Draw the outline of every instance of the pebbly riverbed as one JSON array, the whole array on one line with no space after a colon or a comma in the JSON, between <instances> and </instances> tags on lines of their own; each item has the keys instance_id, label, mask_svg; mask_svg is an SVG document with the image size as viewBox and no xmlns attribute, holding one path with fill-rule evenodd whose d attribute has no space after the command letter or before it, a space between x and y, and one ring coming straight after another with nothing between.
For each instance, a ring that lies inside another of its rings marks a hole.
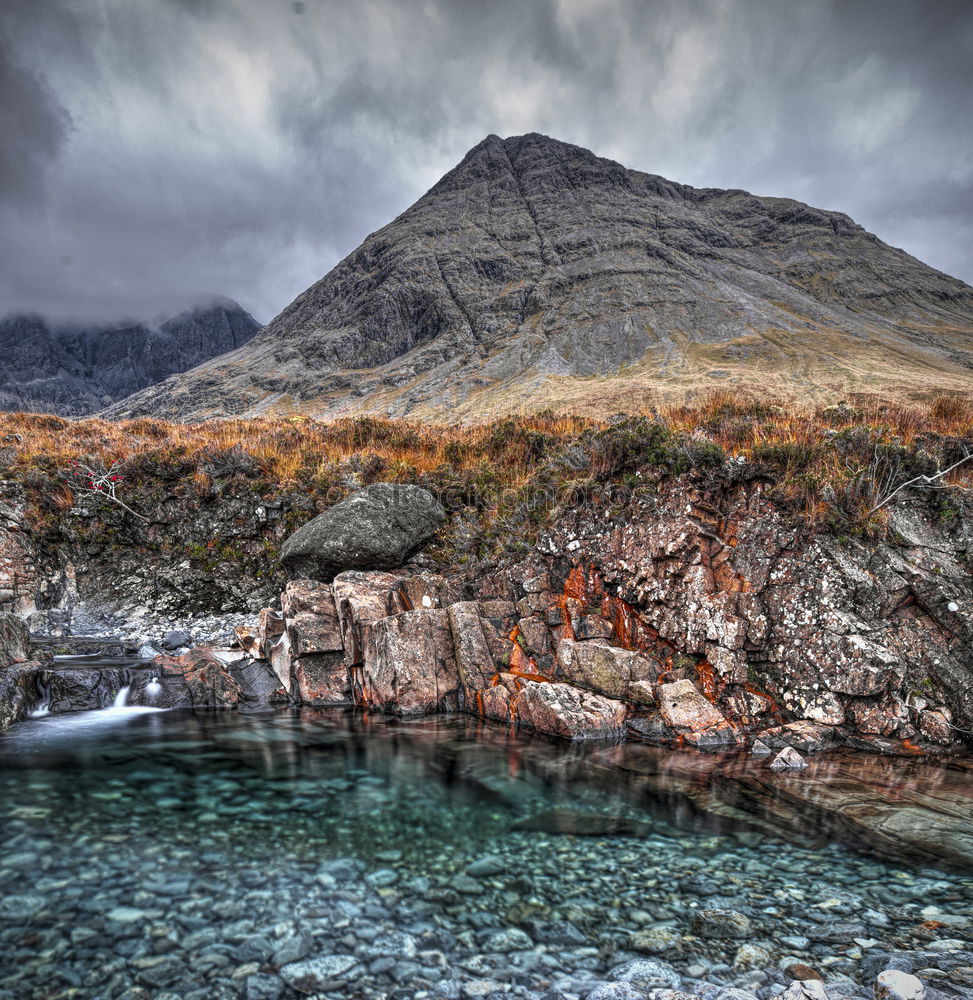
<instances>
[{"instance_id":1,"label":"pebbly riverbed","mask_svg":"<svg viewBox=\"0 0 973 1000\"><path fill-rule=\"evenodd\" d=\"M825 978L830 997L870 997L875 973L890 967L919 974L932 998L973 996L973 873L900 862L816 828L811 813L802 836L774 837L743 809L711 811L657 782L650 793L621 768L609 778L595 748L557 744L458 716L406 721L310 709L253 714L118 709L33 719L0 735L0 999L184 1000L333 998L618 997L677 987L708 1000L780 996L802 966ZM627 981L625 990L598 984Z\"/></svg>"}]
</instances>

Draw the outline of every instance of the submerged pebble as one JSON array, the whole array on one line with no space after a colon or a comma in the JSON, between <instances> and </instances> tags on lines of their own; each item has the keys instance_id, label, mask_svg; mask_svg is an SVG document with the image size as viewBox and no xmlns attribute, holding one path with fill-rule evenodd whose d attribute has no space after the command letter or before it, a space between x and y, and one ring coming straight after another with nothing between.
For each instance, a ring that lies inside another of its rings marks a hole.
<instances>
[{"instance_id":1,"label":"submerged pebble","mask_svg":"<svg viewBox=\"0 0 973 1000\"><path fill-rule=\"evenodd\" d=\"M881 986L888 1000L913 1000L910 982L973 988L973 895L971 878L885 862L820 838L814 845L790 843L678 810L671 801L646 802L587 766L575 750L487 735L468 719L397 723L310 710L253 718L172 713L139 718L111 731L72 737L63 717L43 733L47 748L0 739L0 1000L296 1000L301 997L425 1000L474 997L640 998L653 989L659 999L756 1000L794 996L868 996ZM602 829L640 829L640 836L562 834L519 821L572 809L612 819ZM796 994L790 981L808 976Z\"/></svg>"}]
</instances>

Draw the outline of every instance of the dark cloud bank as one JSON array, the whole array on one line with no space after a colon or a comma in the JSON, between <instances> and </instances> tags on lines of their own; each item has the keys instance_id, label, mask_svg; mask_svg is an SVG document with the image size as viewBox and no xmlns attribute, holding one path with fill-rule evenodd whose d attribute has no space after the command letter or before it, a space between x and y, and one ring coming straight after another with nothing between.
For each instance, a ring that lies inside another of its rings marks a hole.
<instances>
[{"instance_id":1,"label":"dark cloud bank","mask_svg":"<svg viewBox=\"0 0 973 1000\"><path fill-rule=\"evenodd\" d=\"M106 319L170 312L215 291L235 297L264 322L374 230L403 210L485 135L538 131L588 147L623 164L700 186L740 187L844 211L887 241L958 277L973 280L973 4L914 0L347 0L4 0L0 22L0 313L30 309L58 318Z\"/></svg>"}]
</instances>

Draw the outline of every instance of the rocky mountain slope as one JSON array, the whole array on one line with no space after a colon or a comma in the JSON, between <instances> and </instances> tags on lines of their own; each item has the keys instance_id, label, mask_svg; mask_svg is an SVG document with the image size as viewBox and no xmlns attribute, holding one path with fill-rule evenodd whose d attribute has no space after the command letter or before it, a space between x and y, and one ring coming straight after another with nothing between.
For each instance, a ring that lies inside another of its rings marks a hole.
<instances>
[{"instance_id":1,"label":"rocky mountain slope","mask_svg":"<svg viewBox=\"0 0 973 1000\"><path fill-rule=\"evenodd\" d=\"M188 310L159 324L144 323L104 326L54 325L35 315L12 315L0 320L0 409L58 413L71 416L92 413L143 388L247 343L261 327L252 316L231 300L219 298L209 304Z\"/></svg>"},{"instance_id":2,"label":"rocky mountain slope","mask_svg":"<svg viewBox=\"0 0 973 1000\"><path fill-rule=\"evenodd\" d=\"M365 242L242 348L133 396L110 409L110 416L157 415L179 418L297 411L328 416L367 413L466 419L560 403L580 412L631 409L662 393L680 393L707 385L756 387L794 398L874 392L903 397L934 389L973 390L973 288L887 245L845 216L782 198L757 197L740 190L697 189L626 168L578 147L531 133L505 140L491 134L412 207Z\"/></svg>"}]
</instances>

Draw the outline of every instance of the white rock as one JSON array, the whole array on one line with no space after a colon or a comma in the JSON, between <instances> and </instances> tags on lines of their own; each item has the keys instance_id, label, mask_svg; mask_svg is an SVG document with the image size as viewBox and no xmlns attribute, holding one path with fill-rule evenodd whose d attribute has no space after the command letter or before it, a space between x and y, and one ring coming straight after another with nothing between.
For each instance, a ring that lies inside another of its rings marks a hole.
<instances>
[{"instance_id":1,"label":"white rock","mask_svg":"<svg viewBox=\"0 0 973 1000\"><path fill-rule=\"evenodd\" d=\"M877 1000L924 1000L925 994L925 987L918 978L910 974L897 970L885 970L877 975L874 987L874 995Z\"/></svg>"},{"instance_id":2,"label":"white rock","mask_svg":"<svg viewBox=\"0 0 973 1000\"><path fill-rule=\"evenodd\" d=\"M785 747L774 759L770 764L770 768L776 771L787 770L798 770L807 768L807 762L796 750L791 747Z\"/></svg>"},{"instance_id":3,"label":"white rock","mask_svg":"<svg viewBox=\"0 0 973 1000\"><path fill-rule=\"evenodd\" d=\"M936 952L952 952L964 950L967 946L966 942L960 939L943 938L931 942L926 945L928 950Z\"/></svg>"},{"instance_id":4,"label":"white rock","mask_svg":"<svg viewBox=\"0 0 973 1000\"><path fill-rule=\"evenodd\" d=\"M781 1000L828 1000L827 993L822 982L815 980L798 981L794 980L781 996Z\"/></svg>"},{"instance_id":5,"label":"white rock","mask_svg":"<svg viewBox=\"0 0 973 1000\"><path fill-rule=\"evenodd\" d=\"M326 955L319 957L286 964L280 968L279 974L289 986L301 993L311 993L337 989L341 987L356 964L356 960L353 956L343 955Z\"/></svg>"},{"instance_id":6,"label":"white rock","mask_svg":"<svg viewBox=\"0 0 973 1000\"><path fill-rule=\"evenodd\" d=\"M143 910L125 906L120 906L112 909L106 914L109 920L119 923L134 923L143 922L148 919L148 914Z\"/></svg>"}]
</instances>

